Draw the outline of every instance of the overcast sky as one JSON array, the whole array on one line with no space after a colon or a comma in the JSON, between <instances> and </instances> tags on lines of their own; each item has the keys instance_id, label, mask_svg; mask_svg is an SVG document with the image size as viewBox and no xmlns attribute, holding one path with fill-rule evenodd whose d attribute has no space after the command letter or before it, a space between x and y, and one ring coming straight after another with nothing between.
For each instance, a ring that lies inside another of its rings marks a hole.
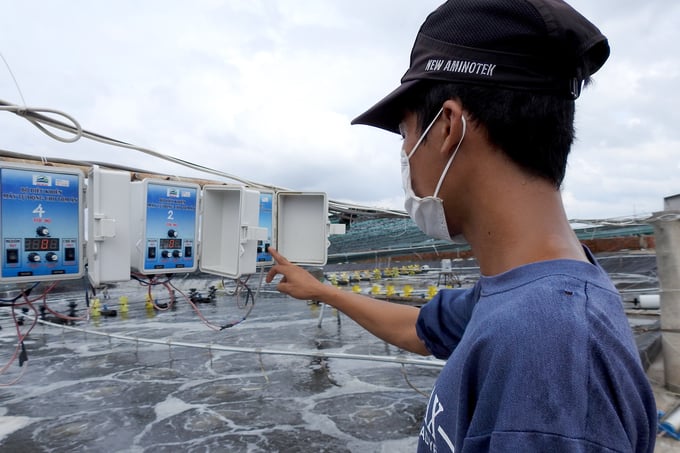
<instances>
[{"instance_id":1,"label":"overcast sky","mask_svg":"<svg viewBox=\"0 0 680 453\"><path fill-rule=\"evenodd\" d=\"M60 109L75 117L86 129L262 183L306 191L323 191L332 199L379 207L403 209L399 154L401 143L399 136L365 126L350 126L350 120L397 86L408 65L409 53L419 25L440 0L244 0L154 1L0 0L0 51L11 67L28 106ZM574 0L570 3L593 21L609 38L613 55L577 103L577 142L573 149L563 191L569 218L606 218L642 215L663 209L663 198L680 192L680 0ZM84 140L69 145L48 138L27 122L10 113L0 112L0 148L10 151L75 159L101 160L184 176L199 176L195 172L131 151ZM8 70L0 65L0 100L23 103Z\"/></svg>"}]
</instances>

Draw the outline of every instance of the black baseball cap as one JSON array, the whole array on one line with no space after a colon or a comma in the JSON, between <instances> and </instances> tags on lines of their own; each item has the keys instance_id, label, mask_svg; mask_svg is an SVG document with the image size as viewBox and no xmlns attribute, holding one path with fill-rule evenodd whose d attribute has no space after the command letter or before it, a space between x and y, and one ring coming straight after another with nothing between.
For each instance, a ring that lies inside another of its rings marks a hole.
<instances>
[{"instance_id":1,"label":"black baseball cap","mask_svg":"<svg viewBox=\"0 0 680 453\"><path fill-rule=\"evenodd\" d=\"M364 124L396 132L403 115L404 101L411 90L424 80L451 82L557 94L575 100L580 94L583 83L604 64L610 53L607 39L596 26L562 0L449 0L429 15L418 32L410 57L410 66L402 78L400 86L368 110L354 119L351 124Z\"/></svg>"}]
</instances>

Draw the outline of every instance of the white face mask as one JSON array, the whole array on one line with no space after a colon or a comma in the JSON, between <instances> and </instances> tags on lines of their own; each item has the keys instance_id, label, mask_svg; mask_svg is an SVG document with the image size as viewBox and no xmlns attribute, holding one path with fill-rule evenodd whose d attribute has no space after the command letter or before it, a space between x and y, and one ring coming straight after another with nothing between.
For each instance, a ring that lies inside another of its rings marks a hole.
<instances>
[{"instance_id":1,"label":"white face mask","mask_svg":"<svg viewBox=\"0 0 680 453\"><path fill-rule=\"evenodd\" d=\"M421 231L427 235L436 239L448 240L452 240L447 226L443 204L443 201L437 196L446 175L460 147L466 132L466 122L465 118L461 116L463 129L461 137L455 149L441 175L433 195L422 198L415 195L411 186L410 168L409 161L411 157L425 138L429 131L443 111L443 106L420 137L408 155L402 148L402 182L406 198L405 203L405 208L409 215L414 221Z\"/></svg>"}]
</instances>

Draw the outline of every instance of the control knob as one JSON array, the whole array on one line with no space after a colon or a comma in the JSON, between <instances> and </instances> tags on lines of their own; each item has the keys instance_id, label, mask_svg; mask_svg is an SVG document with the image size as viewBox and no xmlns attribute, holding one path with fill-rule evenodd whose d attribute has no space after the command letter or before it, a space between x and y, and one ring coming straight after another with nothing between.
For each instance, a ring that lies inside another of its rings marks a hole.
<instances>
[{"instance_id":1,"label":"control knob","mask_svg":"<svg viewBox=\"0 0 680 453\"><path fill-rule=\"evenodd\" d=\"M43 237L49 236L49 231L48 227L44 226L39 226L36 230L37 235Z\"/></svg>"},{"instance_id":2,"label":"control knob","mask_svg":"<svg viewBox=\"0 0 680 453\"><path fill-rule=\"evenodd\" d=\"M48 252L46 255L46 260L49 262L54 262L58 261L58 256L56 253L52 252Z\"/></svg>"},{"instance_id":3,"label":"control knob","mask_svg":"<svg viewBox=\"0 0 680 453\"><path fill-rule=\"evenodd\" d=\"M169 238L177 238L179 235L177 231L173 229L170 229L167 234Z\"/></svg>"},{"instance_id":4,"label":"control knob","mask_svg":"<svg viewBox=\"0 0 680 453\"><path fill-rule=\"evenodd\" d=\"M30 253L28 256L28 261L30 262L37 263L41 261L41 258L39 254L37 253Z\"/></svg>"},{"instance_id":5,"label":"control knob","mask_svg":"<svg viewBox=\"0 0 680 453\"><path fill-rule=\"evenodd\" d=\"M179 250L173 250L172 255L175 258L180 258L181 256L181 251Z\"/></svg>"}]
</instances>

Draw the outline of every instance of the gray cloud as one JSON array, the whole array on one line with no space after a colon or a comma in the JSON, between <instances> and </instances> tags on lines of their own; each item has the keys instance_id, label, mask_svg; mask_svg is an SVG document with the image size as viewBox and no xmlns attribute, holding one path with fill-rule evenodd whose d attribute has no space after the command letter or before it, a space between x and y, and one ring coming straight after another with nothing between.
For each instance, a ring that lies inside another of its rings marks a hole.
<instances>
[{"instance_id":1,"label":"gray cloud","mask_svg":"<svg viewBox=\"0 0 680 453\"><path fill-rule=\"evenodd\" d=\"M349 126L349 120L394 88L405 70L414 36L423 20L441 1L375 0L265 0L244 2L233 0L114 2L65 1L21 2L1 0L3 36L0 49L14 71L29 105L57 108L75 116L85 128L254 180L301 190L324 191L336 199L396 208L402 208L398 136L362 126ZM570 217L592 218L622 216L661 209L663 197L680 191L679 115L680 55L673 49L680 38L680 3L673 0L640 2L631 0L573 0L572 4L597 23L610 40L613 55L578 102L577 124L578 134L564 187L565 203ZM21 152L115 162L191 176L193 172L128 151L86 142L67 145L52 141L21 120L8 113L0 115L3 136L0 147ZM9 74L0 70L0 98L19 103L20 99Z\"/></svg>"}]
</instances>

